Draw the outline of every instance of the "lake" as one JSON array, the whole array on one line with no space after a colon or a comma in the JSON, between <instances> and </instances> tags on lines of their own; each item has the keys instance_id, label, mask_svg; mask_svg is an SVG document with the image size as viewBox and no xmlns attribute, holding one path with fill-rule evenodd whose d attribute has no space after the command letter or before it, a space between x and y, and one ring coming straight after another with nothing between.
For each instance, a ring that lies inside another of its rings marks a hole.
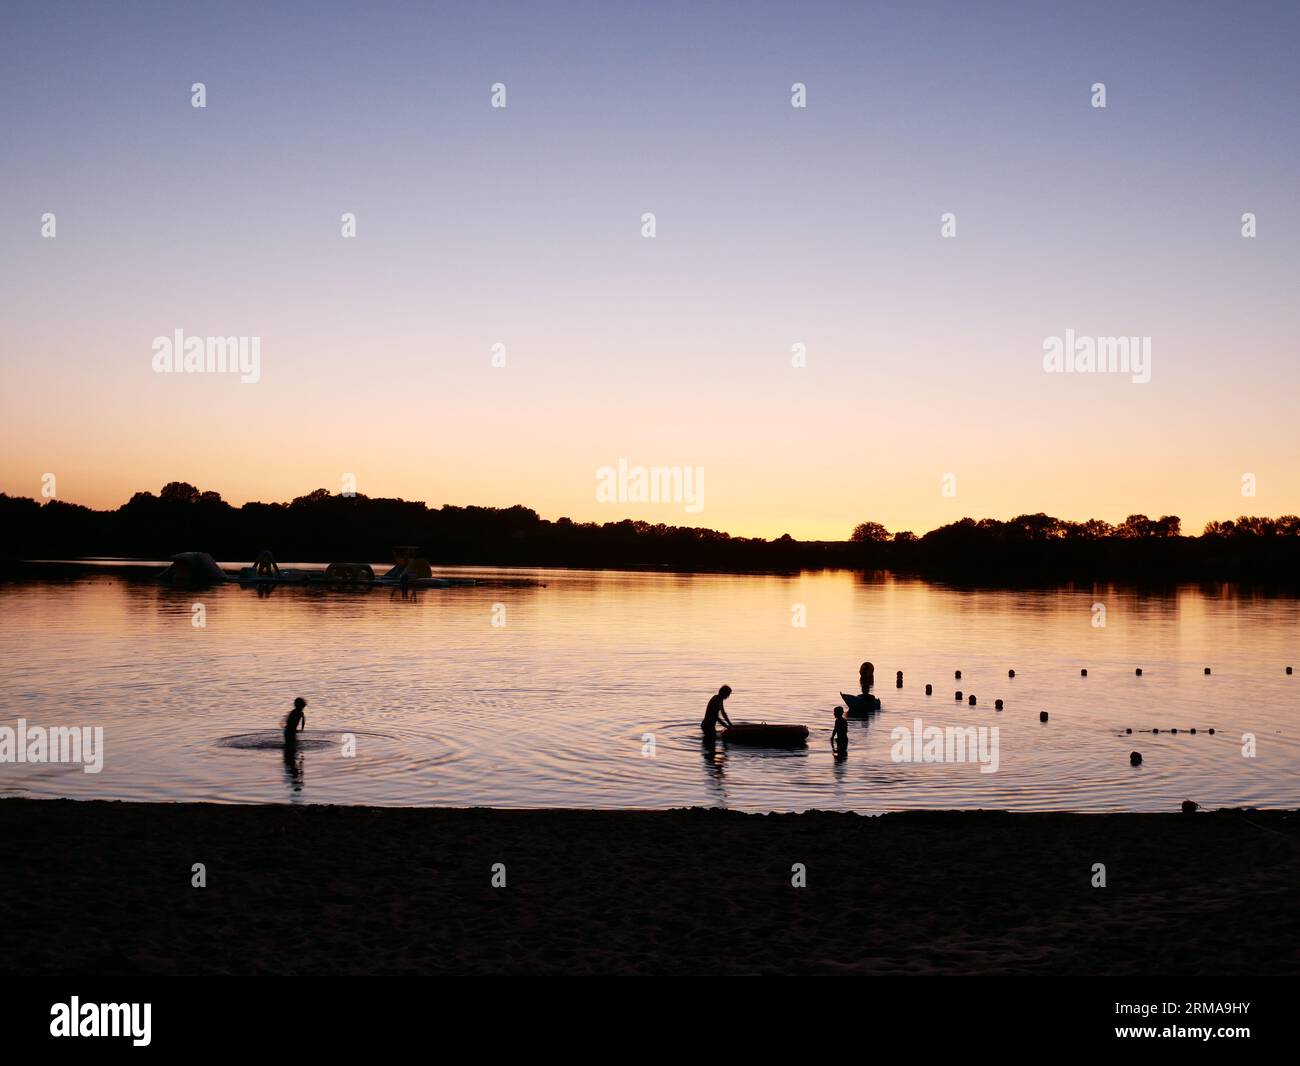
<instances>
[{"instance_id":1,"label":"lake","mask_svg":"<svg viewBox=\"0 0 1300 1066\"><path fill-rule=\"evenodd\" d=\"M0 764L0 790L7 794L133 800L594 808L720 806L749 811L850 810L868 813L913 808L1109 811L1172 811L1186 797L1208 806L1300 806L1300 735L1295 720L1300 677L1284 673L1295 662L1300 602L1222 586L1151 591L1102 586L1022 590L963 590L885 575L821 572L793 576L473 569L439 571L498 583L422 591L407 600L394 591L278 587L265 593L231 584L195 592L100 572L70 580L0 585L0 717L5 725L103 727L103 768L96 774L74 764ZM813 730L806 750L702 746L698 724L709 696L724 682L735 688L727 708L733 720L803 722ZM891 730L973 726L997 746L997 771L984 773L977 762L900 762ZM848 759L837 763L829 747L831 708L856 689L858 665L873 660L883 711L869 721L850 721ZM304 748L287 760L276 733L297 695L308 699ZM977 707L954 699L954 691L977 695Z\"/></svg>"}]
</instances>

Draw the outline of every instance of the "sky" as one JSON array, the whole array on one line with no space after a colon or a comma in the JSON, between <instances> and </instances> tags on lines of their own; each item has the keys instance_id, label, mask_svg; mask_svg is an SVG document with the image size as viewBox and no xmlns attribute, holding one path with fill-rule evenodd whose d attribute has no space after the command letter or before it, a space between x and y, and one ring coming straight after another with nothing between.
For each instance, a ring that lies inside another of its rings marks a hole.
<instances>
[{"instance_id":1,"label":"sky","mask_svg":"<svg viewBox=\"0 0 1300 1066\"><path fill-rule=\"evenodd\" d=\"M1190 532L1212 518L1300 512L1299 360L1300 4L697 3L6 4L0 8L0 492L108 507L182 479L234 502L290 499L319 487L442 503L532 507L545 517L703 525L743 535L842 539L861 520L921 532L964 516L1005 518L1038 510L1073 519L1179 514ZM1046 372L1044 343L1072 334L1150 338L1150 375ZM154 338L257 337L260 375L155 372ZM619 465L703 470L700 503L600 498L598 471Z\"/></svg>"}]
</instances>

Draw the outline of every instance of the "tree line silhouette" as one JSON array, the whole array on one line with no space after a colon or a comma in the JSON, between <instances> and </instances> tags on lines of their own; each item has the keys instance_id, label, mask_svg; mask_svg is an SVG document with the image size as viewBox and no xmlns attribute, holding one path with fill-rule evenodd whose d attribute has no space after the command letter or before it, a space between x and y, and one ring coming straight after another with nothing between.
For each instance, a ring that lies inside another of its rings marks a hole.
<instances>
[{"instance_id":1,"label":"tree line silhouette","mask_svg":"<svg viewBox=\"0 0 1300 1066\"><path fill-rule=\"evenodd\" d=\"M248 561L266 547L283 561L386 561L395 545L414 545L434 564L750 571L785 571L810 568L882 569L968 583L998 583L1063 579L1124 580L1245 580L1300 585L1300 516L1244 517L1208 523L1200 536L1184 536L1177 516L1132 515L1116 526L1099 520L1072 522L1040 513L1000 520L964 518L919 536L909 531L891 532L877 522L862 522L845 541L800 541L786 535L773 539L737 537L710 529L629 520L601 523L543 519L529 507L429 506L420 501L335 495L322 488L287 503L252 502L236 507L187 483L171 482L158 493L140 492L116 510L100 511L56 500L43 502L0 494L0 556L10 567L18 560L119 556L162 560L182 550L204 550L224 562Z\"/></svg>"}]
</instances>

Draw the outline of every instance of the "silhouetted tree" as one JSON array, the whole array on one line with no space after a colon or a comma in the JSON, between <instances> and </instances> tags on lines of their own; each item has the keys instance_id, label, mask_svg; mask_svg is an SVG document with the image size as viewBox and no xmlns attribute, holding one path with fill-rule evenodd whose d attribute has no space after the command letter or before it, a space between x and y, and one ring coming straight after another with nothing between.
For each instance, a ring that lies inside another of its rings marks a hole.
<instances>
[{"instance_id":1,"label":"silhouetted tree","mask_svg":"<svg viewBox=\"0 0 1300 1066\"><path fill-rule=\"evenodd\" d=\"M857 525L852 532L850 540L857 543L866 542L877 543L889 540L890 535L885 526L877 522L864 522Z\"/></svg>"},{"instance_id":2,"label":"silhouetted tree","mask_svg":"<svg viewBox=\"0 0 1300 1066\"><path fill-rule=\"evenodd\" d=\"M187 482L170 482L164 486L160 492L159 499L169 503L192 503L197 502L201 494L199 489Z\"/></svg>"}]
</instances>

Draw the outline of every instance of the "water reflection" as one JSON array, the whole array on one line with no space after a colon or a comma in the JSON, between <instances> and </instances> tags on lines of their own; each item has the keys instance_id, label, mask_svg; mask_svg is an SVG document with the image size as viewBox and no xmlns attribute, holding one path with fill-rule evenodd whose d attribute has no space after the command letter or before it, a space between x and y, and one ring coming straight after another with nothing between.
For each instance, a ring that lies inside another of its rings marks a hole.
<instances>
[{"instance_id":1,"label":"water reflection","mask_svg":"<svg viewBox=\"0 0 1300 1066\"><path fill-rule=\"evenodd\" d=\"M1223 587L1140 590L1102 583L1044 589L957 589L878 574L820 573L757 576L455 570L472 577L540 577L546 585L379 591L221 586L196 594L97 574L75 582L0 585L0 721L103 725L106 763L98 775L38 765L4 765L2 785L34 794L102 798L586 807L718 805L750 810L1005 807L1013 809L1175 810L1185 797L1207 805L1300 806L1300 740L1293 711L1300 677L1286 675L1300 618L1296 599ZM925 726L1000 726L1001 764L995 775L957 766L892 763L890 728L920 718ZM700 745L697 711L724 678L735 685L730 717L810 726L809 747L797 754ZM356 760L281 751L279 772L258 737L299 692L311 697L315 727L363 736ZM849 722L849 759L836 763L829 746L830 712L864 658L875 663L882 709ZM678 738L647 761L638 740L646 730ZM1245 732L1264 738L1253 760L1240 755ZM790 603L804 603L808 627L791 628ZM954 670L975 707L952 700ZM1142 732L1143 767L1127 762L1138 731ZM196 600L205 605L206 626L191 624ZM1105 626L1093 625L1097 602L1106 606ZM493 625L497 603L509 624ZM304 754L315 759L308 784Z\"/></svg>"},{"instance_id":2,"label":"water reflection","mask_svg":"<svg viewBox=\"0 0 1300 1066\"><path fill-rule=\"evenodd\" d=\"M297 745L284 747L282 755L284 771L291 793L301 793L304 788L304 753Z\"/></svg>"},{"instance_id":3,"label":"water reflection","mask_svg":"<svg viewBox=\"0 0 1300 1066\"><path fill-rule=\"evenodd\" d=\"M721 744L715 737L705 736L700 741L705 765L707 770L706 779L711 791L716 798L722 801L721 805L726 806L725 770L726 756L725 745Z\"/></svg>"}]
</instances>

